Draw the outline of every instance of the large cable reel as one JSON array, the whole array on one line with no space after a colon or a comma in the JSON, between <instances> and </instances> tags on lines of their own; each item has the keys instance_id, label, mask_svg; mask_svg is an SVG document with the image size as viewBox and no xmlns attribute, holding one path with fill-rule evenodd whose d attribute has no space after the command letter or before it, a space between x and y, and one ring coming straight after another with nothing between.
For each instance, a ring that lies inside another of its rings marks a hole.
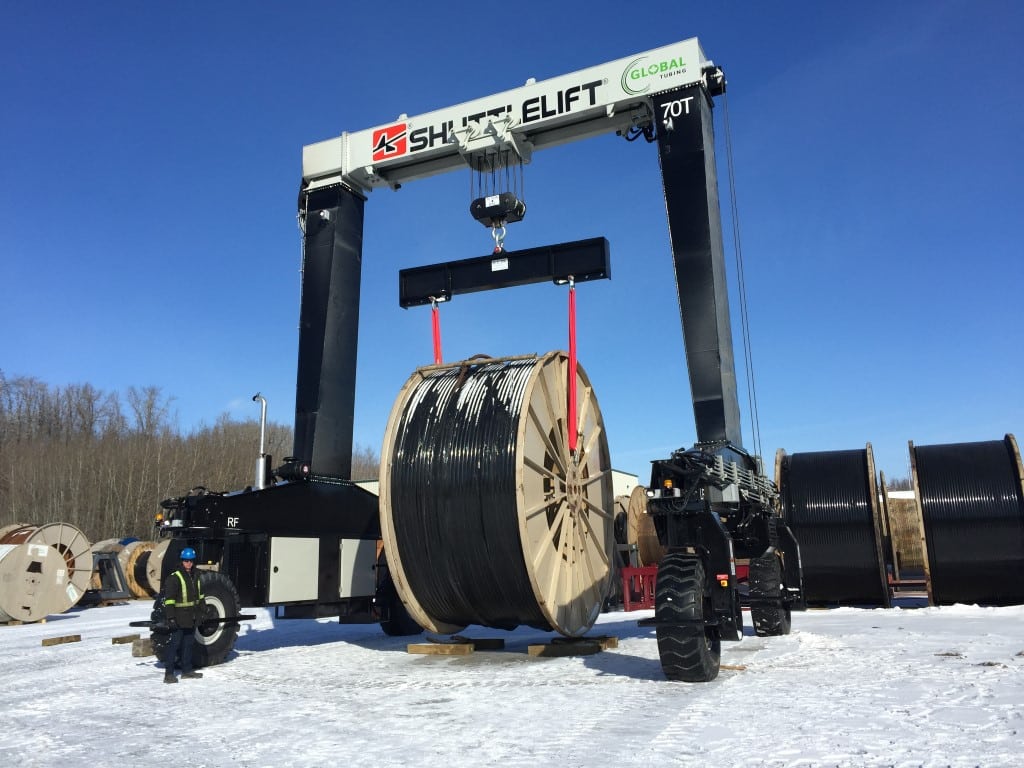
<instances>
[{"instance_id":1,"label":"large cable reel","mask_svg":"<svg viewBox=\"0 0 1024 768\"><path fill-rule=\"evenodd\" d=\"M388 563L398 594L412 618L427 630L452 634L471 624L506 629L523 624L573 637L589 631L601 610L609 582L614 541L614 501L608 444L598 404L584 369L577 366L578 446L575 456L569 450L566 430L568 357L563 351L541 356L474 359L416 369L400 391L388 421L383 447L380 492L382 535Z\"/></svg>"}]
</instances>

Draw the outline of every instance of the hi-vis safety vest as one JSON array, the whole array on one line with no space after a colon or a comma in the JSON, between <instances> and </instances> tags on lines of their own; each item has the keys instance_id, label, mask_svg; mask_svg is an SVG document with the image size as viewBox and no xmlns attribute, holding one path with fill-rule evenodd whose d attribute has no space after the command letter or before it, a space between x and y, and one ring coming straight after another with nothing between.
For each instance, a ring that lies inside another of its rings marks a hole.
<instances>
[{"instance_id":1,"label":"hi-vis safety vest","mask_svg":"<svg viewBox=\"0 0 1024 768\"><path fill-rule=\"evenodd\" d=\"M198 573L195 575L195 579L197 594L194 600L185 600L188 596L186 582L184 575L179 569L172 574L177 577L181 586L181 594L182 600L178 602L172 599L165 599L164 605L180 608L190 608L195 606L198 602L203 600L204 596L202 592L201 580Z\"/></svg>"}]
</instances>

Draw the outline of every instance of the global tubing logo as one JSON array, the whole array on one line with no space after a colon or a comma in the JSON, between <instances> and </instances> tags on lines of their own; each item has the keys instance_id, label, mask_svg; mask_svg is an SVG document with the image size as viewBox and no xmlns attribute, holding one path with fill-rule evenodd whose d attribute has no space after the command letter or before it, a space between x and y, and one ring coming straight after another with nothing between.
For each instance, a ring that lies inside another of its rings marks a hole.
<instances>
[{"instance_id":1,"label":"global tubing logo","mask_svg":"<svg viewBox=\"0 0 1024 768\"><path fill-rule=\"evenodd\" d=\"M648 57L644 56L631 61L624 70L621 77L621 86L624 92L633 95L639 95L645 93L650 89L652 79L665 77L685 73L687 65L682 58L664 59L650 63L646 63Z\"/></svg>"}]
</instances>

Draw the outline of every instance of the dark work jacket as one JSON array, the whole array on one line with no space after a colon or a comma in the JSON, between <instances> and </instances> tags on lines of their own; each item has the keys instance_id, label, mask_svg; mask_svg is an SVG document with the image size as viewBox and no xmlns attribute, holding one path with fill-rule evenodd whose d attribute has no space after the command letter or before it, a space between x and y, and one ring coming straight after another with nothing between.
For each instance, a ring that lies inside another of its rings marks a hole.
<instances>
[{"instance_id":1,"label":"dark work jacket","mask_svg":"<svg viewBox=\"0 0 1024 768\"><path fill-rule=\"evenodd\" d=\"M182 628L194 628L197 622L197 618L200 614L200 604L203 599L200 577L200 573L194 566L189 574L183 567L168 575L165 581L164 595L164 608L166 617L177 622L178 626Z\"/></svg>"}]
</instances>

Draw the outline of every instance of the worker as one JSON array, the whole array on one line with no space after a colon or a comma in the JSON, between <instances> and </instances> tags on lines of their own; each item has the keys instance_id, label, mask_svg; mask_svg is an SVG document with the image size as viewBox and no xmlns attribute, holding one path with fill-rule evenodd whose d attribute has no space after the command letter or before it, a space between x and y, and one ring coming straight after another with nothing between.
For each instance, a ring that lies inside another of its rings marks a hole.
<instances>
[{"instance_id":1,"label":"worker","mask_svg":"<svg viewBox=\"0 0 1024 768\"><path fill-rule=\"evenodd\" d=\"M194 568L196 553L192 547L186 547L180 552L181 567L170 574L165 581L164 611L170 635L165 658L165 683L178 683L174 674L175 664L180 649L181 677L191 679L203 678L202 673L194 671L192 661L194 642L194 632L203 608L203 597L199 574Z\"/></svg>"}]
</instances>

